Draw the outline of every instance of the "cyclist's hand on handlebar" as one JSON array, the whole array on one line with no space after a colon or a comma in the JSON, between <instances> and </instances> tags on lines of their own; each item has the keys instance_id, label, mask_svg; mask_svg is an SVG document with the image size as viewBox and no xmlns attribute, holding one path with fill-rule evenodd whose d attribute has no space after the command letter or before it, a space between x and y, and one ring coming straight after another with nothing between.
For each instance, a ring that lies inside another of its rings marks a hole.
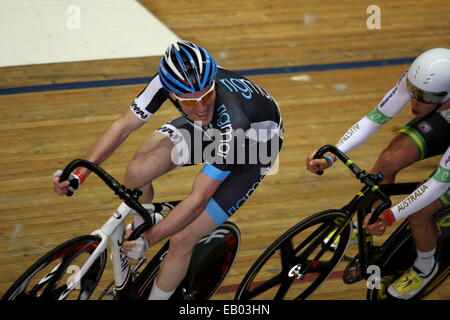
<instances>
[{"instance_id":1,"label":"cyclist's hand on handlebar","mask_svg":"<svg viewBox=\"0 0 450 320\"><path fill-rule=\"evenodd\" d=\"M311 172L316 173L320 171L322 171L328 168L329 167L329 163L328 162L325 158L315 159L314 158L315 153L316 155L317 150L313 150L308 156L306 160L306 168Z\"/></svg>"},{"instance_id":2,"label":"cyclist's hand on handlebar","mask_svg":"<svg viewBox=\"0 0 450 320\"><path fill-rule=\"evenodd\" d=\"M141 235L137 240L131 241L126 240L123 245L123 250L126 255L130 258L136 260L144 256L149 247L148 241ZM125 239L129 239L128 238L131 234L133 230L132 229L128 227L125 233Z\"/></svg>"},{"instance_id":3,"label":"cyclist's hand on handlebar","mask_svg":"<svg viewBox=\"0 0 450 320\"><path fill-rule=\"evenodd\" d=\"M134 229L144 222L143 218L135 214L133 223L128 225L126 229L124 237L126 241L124 241L123 249L125 254L132 259L138 259L144 256L149 247L149 244L142 234L137 240L131 241L127 240L132 233ZM157 212L152 212L151 215L153 215L155 219L155 224L159 223L164 217L161 213ZM146 205L143 206L146 207Z\"/></svg>"},{"instance_id":4,"label":"cyclist's hand on handlebar","mask_svg":"<svg viewBox=\"0 0 450 320\"><path fill-rule=\"evenodd\" d=\"M370 225L369 226L369 221L373 213L369 213L365 218L363 222L363 228L367 228L367 231L372 235L379 236L383 235L388 225L388 224L384 215L382 214L379 216L376 222Z\"/></svg>"},{"instance_id":5,"label":"cyclist's hand on handlebar","mask_svg":"<svg viewBox=\"0 0 450 320\"><path fill-rule=\"evenodd\" d=\"M58 170L53 174L53 178L52 185L53 183L53 188L57 194L62 195L66 195L69 191L73 192L79 188L81 184L84 180L84 178L80 173L74 172L76 173L71 173L69 177L69 180L64 181L60 181L60 177L62 173L62 170Z\"/></svg>"}]
</instances>

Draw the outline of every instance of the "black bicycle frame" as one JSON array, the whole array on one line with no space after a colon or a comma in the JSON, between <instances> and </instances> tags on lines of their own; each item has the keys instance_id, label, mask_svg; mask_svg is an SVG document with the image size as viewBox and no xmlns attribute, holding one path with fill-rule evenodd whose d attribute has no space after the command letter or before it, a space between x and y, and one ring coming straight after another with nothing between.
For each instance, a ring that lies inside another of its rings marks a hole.
<instances>
[{"instance_id":1,"label":"black bicycle frame","mask_svg":"<svg viewBox=\"0 0 450 320\"><path fill-rule=\"evenodd\" d=\"M324 154L328 152L332 153L347 166L364 185L363 187L351 201L341 209L348 214L347 218L339 227L328 242L324 249L328 249L339 234L344 228L353 218L357 213L358 229L359 264L362 270L367 270L367 268L378 260L379 256L377 252L382 252L383 250L376 251L373 242L373 237L362 227L364 219L368 213L372 212L372 207L377 200L381 200L383 202L374 209L369 224L373 224L377 220L379 215L385 210L389 209L392 205L389 197L395 195L408 194L417 188L419 183L407 183L391 185L378 185L385 178L379 174L371 175L362 170L349 158L342 152L334 146L329 145L325 145L316 152L314 159L322 158ZM401 233L396 231L395 238ZM319 176L324 172L318 172Z\"/></svg>"}]
</instances>

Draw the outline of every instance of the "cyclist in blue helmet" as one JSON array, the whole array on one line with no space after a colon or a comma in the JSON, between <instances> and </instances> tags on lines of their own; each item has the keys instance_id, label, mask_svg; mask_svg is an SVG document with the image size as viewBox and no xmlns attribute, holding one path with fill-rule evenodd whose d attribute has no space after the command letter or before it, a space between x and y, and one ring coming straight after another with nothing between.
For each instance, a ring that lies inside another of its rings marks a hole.
<instances>
[{"instance_id":1,"label":"cyclist in blue helmet","mask_svg":"<svg viewBox=\"0 0 450 320\"><path fill-rule=\"evenodd\" d=\"M205 125L210 124L213 108L200 109L191 107L196 105L198 100L188 100L196 97L197 93L201 93L200 97L205 101L214 95L215 84L214 81L218 71L217 65L213 57L203 48L187 41L180 41L169 46L161 60L158 71L158 75L162 86L169 94L171 99L176 102L175 106L180 112L184 116L192 121L201 121ZM205 116L205 110L210 111Z\"/></svg>"},{"instance_id":2,"label":"cyclist in blue helmet","mask_svg":"<svg viewBox=\"0 0 450 320\"><path fill-rule=\"evenodd\" d=\"M171 237L169 249L148 299L168 299L186 274L193 248L199 240L229 218L244 205L274 164L282 144L283 134L281 113L274 99L258 85L231 71L218 67L214 59L204 48L187 41L179 41L169 46L161 60L158 72L144 89L134 100L130 107L120 119L116 120L94 144L85 158L98 164L106 160L130 134L145 124L159 109L165 101L170 101L183 115L163 125L152 134L136 152L126 170L125 185L130 188L139 188L145 193L139 201L149 204L154 198L153 180L178 167L203 163L203 167L195 178L190 192L184 200L172 210L170 214L136 241L124 241L124 252L132 258L138 258L144 254L148 247L166 238ZM56 172L53 181L54 190L62 196L70 189L67 182L60 183ZM71 175L78 187L90 173L86 169L80 168ZM143 222L135 220L135 226Z\"/></svg>"},{"instance_id":3,"label":"cyclist in blue helmet","mask_svg":"<svg viewBox=\"0 0 450 320\"><path fill-rule=\"evenodd\" d=\"M197 46L190 42L186 41L180 41L168 47L160 63L158 74L161 80L163 87L168 91L180 95L190 93L200 92L206 87L212 84L218 71L217 65L214 59L204 48Z\"/></svg>"}]
</instances>

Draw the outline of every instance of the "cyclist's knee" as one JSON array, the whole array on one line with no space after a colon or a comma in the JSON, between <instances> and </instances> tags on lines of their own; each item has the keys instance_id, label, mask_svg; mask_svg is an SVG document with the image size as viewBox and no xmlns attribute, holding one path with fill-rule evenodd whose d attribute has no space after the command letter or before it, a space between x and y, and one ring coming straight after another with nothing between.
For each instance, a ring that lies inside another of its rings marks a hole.
<instances>
[{"instance_id":1,"label":"cyclist's knee","mask_svg":"<svg viewBox=\"0 0 450 320\"><path fill-rule=\"evenodd\" d=\"M440 205L439 201L434 201L434 202L413 214L407 217L408 221L409 225L410 223L411 228L420 228L426 226L430 224L434 224L433 214L439 209L441 205Z\"/></svg>"},{"instance_id":2,"label":"cyclist's knee","mask_svg":"<svg viewBox=\"0 0 450 320\"><path fill-rule=\"evenodd\" d=\"M398 172L402 169L397 163L398 159L392 151L385 149L380 155L378 159L373 171L384 175L386 179L390 180L390 178L394 178Z\"/></svg>"},{"instance_id":3,"label":"cyclist's knee","mask_svg":"<svg viewBox=\"0 0 450 320\"><path fill-rule=\"evenodd\" d=\"M155 179L175 168L176 168L176 164L171 159L170 152L164 149L153 149L148 152L137 152L129 163L126 170L125 177L126 186L131 185L138 187L150 183Z\"/></svg>"},{"instance_id":4,"label":"cyclist's knee","mask_svg":"<svg viewBox=\"0 0 450 320\"><path fill-rule=\"evenodd\" d=\"M407 217L408 221L408 222L411 228L415 229L420 228L426 226L430 223L434 223L433 220L433 212L426 210L423 209Z\"/></svg>"},{"instance_id":5,"label":"cyclist's knee","mask_svg":"<svg viewBox=\"0 0 450 320\"><path fill-rule=\"evenodd\" d=\"M145 184L151 183L150 177L146 177L148 176L143 172L142 167L138 161L131 161L128 166L125 173L125 185L128 187L140 187L144 185Z\"/></svg>"},{"instance_id":6,"label":"cyclist's knee","mask_svg":"<svg viewBox=\"0 0 450 320\"><path fill-rule=\"evenodd\" d=\"M185 229L173 235L170 240L170 249L174 252L179 255L183 255L188 253L191 252L198 241L198 237L196 237L193 233L189 231L189 228L185 228Z\"/></svg>"},{"instance_id":7,"label":"cyclist's knee","mask_svg":"<svg viewBox=\"0 0 450 320\"><path fill-rule=\"evenodd\" d=\"M404 168L407 167L417 161L418 157L417 150L413 144L409 140L409 139L403 136L398 136L393 140L387 148L382 151L378 158L375 166L374 171L382 173L386 177L395 177L398 172Z\"/></svg>"}]
</instances>

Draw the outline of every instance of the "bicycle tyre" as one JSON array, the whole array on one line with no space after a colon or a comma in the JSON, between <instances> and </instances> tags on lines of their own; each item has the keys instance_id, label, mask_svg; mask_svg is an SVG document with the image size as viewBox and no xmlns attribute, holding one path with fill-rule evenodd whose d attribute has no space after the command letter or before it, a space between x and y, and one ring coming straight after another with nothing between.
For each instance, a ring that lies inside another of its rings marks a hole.
<instances>
[{"instance_id":1,"label":"bicycle tyre","mask_svg":"<svg viewBox=\"0 0 450 320\"><path fill-rule=\"evenodd\" d=\"M101 241L99 237L87 235L72 239L58 246L47 253L43 256L20 276L6 292L3 296L1 300L29 300L33 299L44 300L57 300L60 296L67 288L68 278L66 282L61 281L69 274L73 276L74 272L82 266L82 264L78 265L77 259L85 261L90 256ZM72 300L74 294L76 299L81 300L85 300L89 298L99 282L105 266L107 254L105 249L99 256L81 280L79 285L69 294ZM85 253L89 256L85 258Z\"/></svg>"},{"instance_id":2,"label":"bicycle tyre","mask_svg":"<svg viewBox=\"0 0 450 320\"><path fill-rule=\"evenodd\" d=\"M322 256L321 260L317 261L315 267L311 267L303 280L294 280L294 276L288 276L291 269L297 265L303 266L311 261L310 256L314 257L323 246L323 239L334 230L347 218L347 213L337 209L323 211L306 218L291 228L271 244L261 255L251 267L240 284L235 296L235 300L242 300L259 299L270 300L293 299L298 300L307 299L329 275L342 258L350 240L352 227L349 223L342 231L337 247L333 251L329 250ZM278 258L274 255L278 250L280 254ZM301 239L294 239L299 235Z\"/></svg>"},{"instance_id":3,"label":"bicycle tyre","mask_svg":"<svg viewBox=\"0 0 450 320\"><path fill-rule=\"evenodd\" d=\"M183 280L169 300L207 300L211 298L219 288L234 263L240 247L240 231L238 227L230 221L226 221L209 234L202 238L194 248L187 276ZM159 271L160 265L168 249L169 243L168 241L152 259L136 280L133 296L134 299L143 300L147 299L152 287L154 281Z\"/></svg>"},{"instance_id":4,"label":"bicycle tyre","mask_svg":"<svg viewBox=\"0 0 450 320\"><path fill-rule=\"evenodd\" d=\"M403 274L408 269L412 266L416 257L416 248L406 219L386 242L390 241L396 240L396 245L388 246L382 257L378 260L378 264L381 270L381 286L367 289L366 299L378 301L385 300L393 300L397 299L387 294L387 289L392 282ZM412 298L412 300L422 299L429 294L445 281L450 273L450 206L441 209L435 213L434 218L439 228L440 236L438 240L438 244L436 258L440 263L439 268L433 279Z\"/></svg>"}]
</instances>

